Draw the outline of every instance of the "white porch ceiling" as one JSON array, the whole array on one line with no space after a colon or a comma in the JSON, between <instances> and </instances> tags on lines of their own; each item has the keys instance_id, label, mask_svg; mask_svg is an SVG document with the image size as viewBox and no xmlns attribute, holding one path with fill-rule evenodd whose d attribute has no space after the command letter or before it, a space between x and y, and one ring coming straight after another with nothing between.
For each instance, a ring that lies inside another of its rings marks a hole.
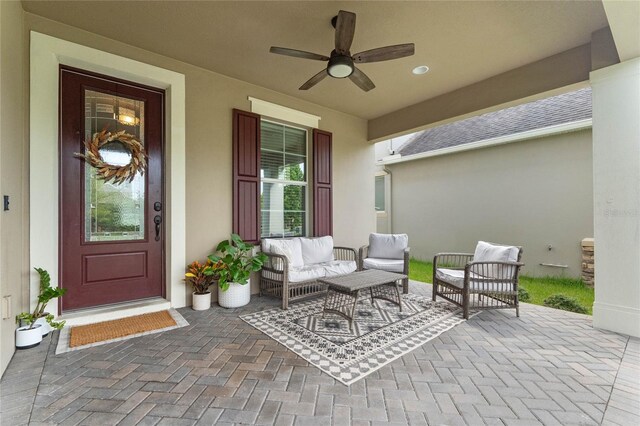
<instances>
[{"instance_id":1,"label":"white porch ceiling","mask_svg":"<svg viewBox=\"0 0 640 426\"><path fill-rule=\"evenodd\" d=\"M471 84L515 68L590 42L591 33L608 25L601 1L578 1L400 2L265 1L261 2L190 2L22 1L26 11L150 51L356 116L371 119ZM334 32L329 20L341 9L357 13L356 32L351 53L393 44L414 42L417 48L414 56L393 61L359 65L378 87L368 93L363 92L350 81L327 78L309 91L299 91L297 87L323 68L324 63L270 54L269 47L273 45L293 48L328 55L333 48ZM423 76L414 76L410 71L417 65L428 65L432 70Z\"/></svg>"}]
</instances>

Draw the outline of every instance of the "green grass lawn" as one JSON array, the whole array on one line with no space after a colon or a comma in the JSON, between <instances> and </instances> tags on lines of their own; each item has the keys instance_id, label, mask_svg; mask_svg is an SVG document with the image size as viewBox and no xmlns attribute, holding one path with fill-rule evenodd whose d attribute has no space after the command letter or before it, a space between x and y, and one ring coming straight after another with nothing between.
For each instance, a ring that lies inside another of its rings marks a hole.
<instances>
[{"instance_id":1,"label":"green grass lawn","mask_svg":"<svg viewBox=\"0 0 640 426\"><path fill-rule=\"evenodd\" d=\"M581 280L566 278L545 277L539 278L534 277L520 276L520 286L527 290L531 297L527 303L542 305L544 300L549 296L555 294L563 294L577 299L580 304L587 308L589 315L592 315L592 308L594 300L594 290L585 286ZM431 262L427 262L411 259L410 264L410 279L425 282L432 283L433 270L433 266Z\"/></svg>"}]
</instances>

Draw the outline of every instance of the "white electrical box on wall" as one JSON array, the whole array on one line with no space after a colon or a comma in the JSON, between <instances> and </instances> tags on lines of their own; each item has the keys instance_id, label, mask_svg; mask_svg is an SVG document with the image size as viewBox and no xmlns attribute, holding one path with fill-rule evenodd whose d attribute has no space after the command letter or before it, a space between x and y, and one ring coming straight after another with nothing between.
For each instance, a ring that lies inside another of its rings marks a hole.
<instances>
[{"instance_id":1,"label":"white electrical box on wall","mask_svg":"<svg viewBox=\"0 0 640 426\"><path fill-rule=\"evenodd\" d=\"M11 295L7 295L9 296L4 296L2 299L2 307L1 305L2 313L2 318L3 320L12 318L11 305Z\"/></svg>"}]
</instances>

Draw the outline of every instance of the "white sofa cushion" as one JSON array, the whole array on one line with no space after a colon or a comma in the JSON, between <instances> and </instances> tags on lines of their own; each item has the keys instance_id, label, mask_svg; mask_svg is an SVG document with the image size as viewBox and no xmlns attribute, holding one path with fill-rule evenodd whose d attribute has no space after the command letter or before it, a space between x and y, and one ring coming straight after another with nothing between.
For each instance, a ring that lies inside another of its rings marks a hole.
<instances>
[{"instance_id":1,"label":"white sofa cushion","mask_svg":"<svg viewBox=\"0 0 640 426\"><path fill-rule=\"evenodd\" d=\"M357 265L355 261L343 260L332 260L334 261L324 263L317 265L324 268L326 277L349 274L356 271Z\"/></svg>"},{"instance_id":2,"label":"white sofa cushion","mask_svg":"<svg viewBox=\"0 0 640 426\"><path fill-rule=\"evenodd\" d=\"M440 280L459 288L463 288L464 284L464 276L465 270L455 270L443 268L436 268L436 277Z\"/></svg>"},{"instance_id":3,"label":"white sofa cushion","mask_svg":"<svg viewBox=\"0 0 640 426\"><path fill-rule=\"evenodd\" d=\"M370 269L385 270L385 271L402 273L404 269L404 260L393 259L375 258L370 257L363 260L363 265L365 269Z\"/></svg>"},{"instance_id":4,"label":"white sofa cushion","mask_svg":"<svg viewBox=\"0 0 640 426\"><path fill-rule=\"evenodd\" d=\"M291 238L289 239L264 239L262 242L262 248L264 252L286 256L290 267L297 268L303 267L304 263L300 238Z\"/></svg>"},{"instance_id":5,"label":"white sofa cushion","mask_svg":"<svg viewBox=\"0 0 640 426\"><path fill-rule=\"evenodd\" d=\"M289 282L294 282L292 283L322 278L325 277L326 271L322 266L318 265L311 265L297 268L289 268L288 273Z\"/></svg>"},{"instance_id":6,"label":"white sofa cushion","mask_svg":"<svg viewBox=\"0 0 640 426\"><path fill-rule=\"evenodd\" d=\"M513 289L513 285L509 283L499 283L488 281L486 277L483 277L473 273L471 273L470 281L469 284L470 290L493 292L511 292ZM450 284L460 289L464 288L464 278L465 270L455 270L443 268L438 268L436 271L436 277L440 280Z\"/></svg>"},{"instance_id":7,"label":"white sofa cushion","mask_svg":"<svg viewBox=\"0 0 640 426\"><path fill-rule=\"evenodd\" d=\"M479 241L476 247L473 259L474 261L483 262L516 262L519 250L517 247L511 246L504 246L482 241Z\"/></svg>"},{"instance_id":8,"label":"white sofa cushion","mask_svg":"<svg viewBox=\"0 0 640 426\"><path fill-rule=\"evenodd\" d=\"M479 241L476 247L473 259L474 262L517 262L519 250L517 247L511 246L505 246L497 245L483 241ZM491 266L485 270L489 273L485 276L497 276L501 275L502 269L499 265Z\"/></svg>"},{"instance_id":9,"label":"white sofa cushion","mask_svg":"<svg viewBox=\"0 0 640 426\"><path fill-rule=\"evenodd\" d=\"M334 261L300 267L289 268L288 273L290 282L299 282L333 276L348 274L356 271L357 266L355 261L334 260Z\"/></svg>"},{"instance_id":10,"label":"white sofa cushion","mask_svg":"<svg viewBox=\"0 0 640 426\"><path fill-rule=\"evenodd\" d=\"M325 237L311 238L300 238L302 252L302 256L305 266L334 261L333 250L333 240L331 236L323 236Z\"/></svg>"},{"instance_id":11,"label":"white sofa cushion","mask_svg":"<svg viewBox=\"0 0 640 426\"><path fill-rule=\"evenodd\" d=\"M405 250L408 246L408 234L385 234L371 233L369 237L369 242L368 257L374 258L393 259L403 259Z\"/></svg>"}]
</instances>

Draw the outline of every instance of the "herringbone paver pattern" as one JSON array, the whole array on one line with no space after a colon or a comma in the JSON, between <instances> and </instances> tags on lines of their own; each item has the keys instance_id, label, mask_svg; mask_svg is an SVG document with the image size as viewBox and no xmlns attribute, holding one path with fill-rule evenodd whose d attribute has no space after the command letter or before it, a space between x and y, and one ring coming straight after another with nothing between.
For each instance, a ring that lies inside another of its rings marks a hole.
<instances>
[{"instance_id":1,"label":"herringbone paver pattern","mask_svg":"<svg viewBox=\"0 0 640 426\"><path fill-rule=\"evenodd\" d=\"M55 341L48 339L38 348L17 353L0 384L0 413L2 425L33 424L96 425L119 424L183 425L202 424L330 424L343 425L396 424L501 425L568 424L623 424L638 424L639 373L639 340L592 329L590 317L524 304L519 320L512 311L483 312L351 386L344 386L239 319L237 315L278 306L277 300L255 297L249 306L235 310L213 308L206 312L179 310L191 325L180 329L56 356ZM430 294L430 285L411 283L412 292Z\"/></svg>"}]
</instances>

